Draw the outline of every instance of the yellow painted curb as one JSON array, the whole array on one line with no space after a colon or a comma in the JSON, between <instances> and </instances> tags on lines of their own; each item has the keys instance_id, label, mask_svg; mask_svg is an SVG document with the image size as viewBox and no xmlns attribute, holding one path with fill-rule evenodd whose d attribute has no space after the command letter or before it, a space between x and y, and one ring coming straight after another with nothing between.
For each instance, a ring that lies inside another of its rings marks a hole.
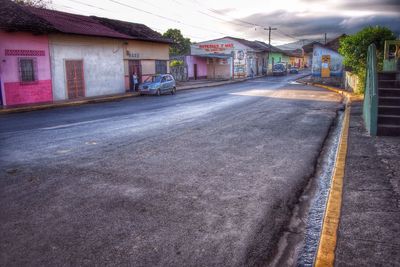
<instances>
[{"instance_id":1,"label":"yellow painted curb","mask_svg":"<svg viewBox=\"0 0 400 267\"><path fill-rule=\"evenodd\" d=\"M334 265L336 244L337 240L337 233L340 217L342 201L343 180L344 178L345 166L347 153L348 131L349 131L350 115L351 108L350 104L347 104L344 116L344 120L341 133L336 161L334 168L330 191L327 203L319 245L314 266L319 267L332 266ZM350 97L349 101L351 101Z\"/></svg>"},{"instance_id":2,"label":"yellow painted curb","mask_svg":"<svg viewBox=\"0 0 400 267\"><path fill-rule=\"evenodd\" d=\"M360 101L364 99L364 95L359 95L349 92L343 90L339 88L334 87L321 84L317 83L310 83L310 85L326 89L342 95L347 99L345 100L350 102L353 101Z\"/></svg>"}]
</instances>

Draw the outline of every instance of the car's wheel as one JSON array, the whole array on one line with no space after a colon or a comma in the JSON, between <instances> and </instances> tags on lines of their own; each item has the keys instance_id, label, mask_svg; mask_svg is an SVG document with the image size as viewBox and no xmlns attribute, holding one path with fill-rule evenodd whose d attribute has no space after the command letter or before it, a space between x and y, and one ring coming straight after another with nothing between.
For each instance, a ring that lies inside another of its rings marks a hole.
<instances>
[{"instance_id":1,"label":"car's wheel","mask_svg":"<svg viewBox=\"0 0 400 267\"><path fill-rule=\"evenodd\" d=\"M171 91L172 96L173 95L176 94L176 89L174 86Z\"/></svg>"},{"instance_id":2,"label":"car's wheel","mask_svg":"<svg viewBox=\"0 0 400 267\"><path fill-rule=\"evenodd\" d=\"M159 96L161 95L160 89L159 89L156 91L156 95Z\"/></svg>"}]
</instances>

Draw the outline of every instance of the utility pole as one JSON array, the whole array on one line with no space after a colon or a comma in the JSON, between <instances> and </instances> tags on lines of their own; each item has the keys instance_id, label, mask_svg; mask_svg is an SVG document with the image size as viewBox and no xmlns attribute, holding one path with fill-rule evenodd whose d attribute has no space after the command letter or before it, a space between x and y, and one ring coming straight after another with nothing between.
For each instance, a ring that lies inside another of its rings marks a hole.
<instances>
[{"instance_id":1,"label":"utility pole","mask_svg":"<svg viewBox=\"0 0 400 267\"><path fill-rule=\"evenodd\" d=\"M267 68L266 73L268 77L269 61L271 49L271 31L276 30L278 29L276 28L272 28L270 25L268 28L264 28L264 30L268 30L269 32L268 47L269 49L267 59Z\"/></svg>"}]
</instances>

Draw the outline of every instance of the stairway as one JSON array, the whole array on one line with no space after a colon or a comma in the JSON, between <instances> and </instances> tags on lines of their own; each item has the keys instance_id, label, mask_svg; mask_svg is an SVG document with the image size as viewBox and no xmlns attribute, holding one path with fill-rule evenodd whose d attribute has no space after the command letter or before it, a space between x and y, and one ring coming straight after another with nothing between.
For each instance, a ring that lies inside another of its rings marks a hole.
<instances>
[{"instance_id":1,"label":"stairway","mask_svg":"<svg viewBox=\"0 0 400 267\"><path fill-rule=\"evenodd\" d=\"M382 136L400 136L400 72L378 72L378 122L377 135Z\"/></svg>"}]
</instances>

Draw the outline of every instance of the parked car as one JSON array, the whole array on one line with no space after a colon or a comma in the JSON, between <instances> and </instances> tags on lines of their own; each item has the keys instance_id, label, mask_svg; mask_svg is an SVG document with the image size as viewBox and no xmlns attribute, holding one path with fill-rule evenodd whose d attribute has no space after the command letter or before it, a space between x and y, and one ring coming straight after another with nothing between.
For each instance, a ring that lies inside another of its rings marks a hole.
<instances>
[{"instance_id":1,"label":"parked car","mask_svg":"<svg viewBox=\"0 0 400 267\"><path fill-rule=\"evenodd\" d=\"M273 66L272 71L274 76L279 75L287 75L287 69L285 64L281 63L278 63Z\"/></svg>"},{"instance_id":2,"label":"parked car","mask_svg":"<svg viewBox=\"0 0 400 267\"><path fill-rule=\"evenodd\" d=\"M145 79L143 83L139 85L139 93L142 95L146 94L153 95L159 95L167 93L175 94L176 92L176 83L172 75L168 74L160 74L156 75L152 75Z\"/></svg>"},{"instance_id":3,"label":"parked car","mask_svg":"<svg viewBox=\"0 0 400 267\"><path fill-rule=\"evenodd\" d=\"M292 74L298 74L299 73L298 68L294 67L292 67L289 69L289 73Z\"/></svg>"}]
</instances>

